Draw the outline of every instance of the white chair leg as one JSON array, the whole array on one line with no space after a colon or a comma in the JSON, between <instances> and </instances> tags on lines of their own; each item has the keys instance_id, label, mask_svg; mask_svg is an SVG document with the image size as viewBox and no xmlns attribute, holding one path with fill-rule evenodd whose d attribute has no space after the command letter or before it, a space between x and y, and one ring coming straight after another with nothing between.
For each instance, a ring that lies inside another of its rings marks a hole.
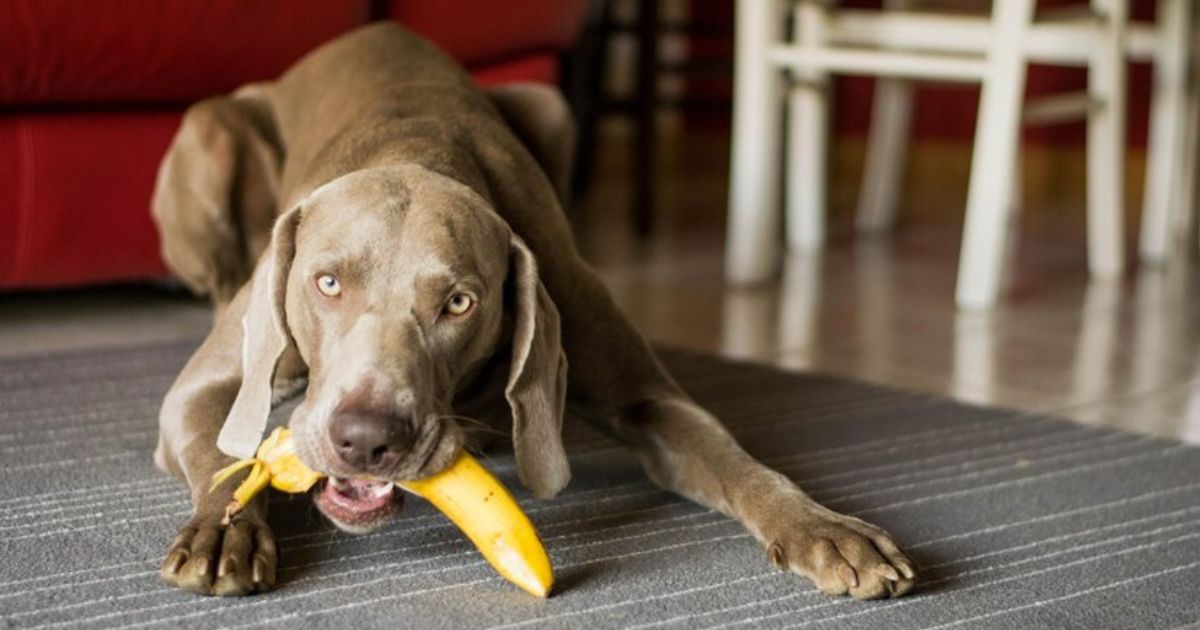
<instances>
[{"instance_id":1,"label":"white chair leg","mask_svg":"<svg viewBox=\"0 0 1200 630\"><path fill-rule=\"evenodd\" d=\"M879 232L890 229L895 222L909 139L913 96L911 83L898 79L879 79L876 84L873 109L865 160L863 181L856 216L857 229L862 232Z\"/></svg>"},{"instance_id":2,"label":"white chair leg","mask_svg":"<svg viewBox=\"0 0 1200 630\"><path fill-rule=\"evenodd\" d=\"M1032 19L1033 0L1006 0L992 3L992 38L988 54L989 69L983 82L971 171L966 215L956 291L956 301L962 308L985 308L994 305L998 295L1010 206L1010 193L1016 161L1022 99L1026 73L1026 62L1020 43Z\"/></svg>"},{"instance_id":3,"label":"white chair leg","mask_svg":"<svg viewBox=\"0 0 1200 630\"><path fill-rule=\"evenodd\" d=\"M825 239L825 225L829 121L828 112L828 77L822 72L799 70L794 73L795 84L789 93L788 153L786 160L786 185L787 239L791 251L804 252L821 248ZM827 27L826 6L817 2L805 1L795 7L794 36L795 45L800 48L819 48L823 43Z\"/></svg>"},{"instance_id":4,"label":"white chair leg","mask_svg":"<svg viewBox=\"0 0 1200 630\"><path fill-rule=\"evenodd\" d=\"M903 79L880 78L876 82L863 177L856 213L856 225L859 232L880 232L890 229L894 224L899 202L899 193L906 164L906 151L909 141L913 95L911 83ZM884 0L884 10L902 10L910 7L912 0Z\"/></svg>"},{"instance_id":5,"label":"white chair leg","mask_svg":"<svg viewBox=\"0 0 1200 630\"><path fill-rule=\"evenodd\" d=\"M1103 27L1089 65L1088 81L1090 95L1103 105L1092 110L1088 118L1087 147L1087 231L1089 268L1095 276L1112 276L1120 273L1123 267L1123 222L1126 139L1126 43L1128 0L1091 0L1092 7L1103 16Z\"/></svg>"},{"instance_id":6,"label":"white chair leg","mask_svg":"<svg viewBox=\"0 0 1200 630\"><path fill-rule=\"evenodd\" d=\"M1021 156L1022 150L1020 139L1020 129L1018 129L1018 138L1015 151L1010 183L1007 190L1009 195L1006 202L1007 214L1003 229L1007 232L1003 245L1004 249L1001 255L1001 266L999 290L1002 293L1011 290L1018 280L1020 222L1022 206L1023 178L1023 160Z\"/></svg>"},{"instance_id":7,"label":"white chair leg","mask_svg":"<svg viewBox=\"0 0 1200 630\"><path fill-rule=\"evenodd\" d=\"M1023 204L1024 179L1023 170L1023 159L1021 155L1020 144L1020 137L1018 141L1017 149L1014 154L1014 161L1009 188L1009 197L1008 201L1009 219L1011 223L1015 223L1019 222Z\"/></svg>"},{"instance_id":8,"label":"white chair leg","mask_svg":"<svg viewBox=\"0 0 1200 630\"><path fill-rule=\"evenodd\" d=\"M1185 82L1184 144L1177 177L1174 183L1176 191L1172 196L1174 202L1171 214L1175 217L1175 229L1185 247L1200 245L1200 236L1191 232L1191 228L1200 228L1200 209L1196 205L1197 187L1200 182L1200 126L1200 28L1196 27L1200 19L1200 12L1192 11L1189 17L1189 28L1186 38L1188 44L1186 58L1189 70ZM1192 3L1184 2L1191 9Z\"/></svg>"},{"instance_id":9,"label":"white chair leg","mask_svg":"<svg viewBox=\"0 0 1200 630\"><path fill-rule=\"evenodd\" d=\"M1156 28L1158 43L1153 62L1154 81L1152 103L1139 247L1141 261L1153 264L1162 263L1169 257L1173 239L1172 232L1179 207L1180 180L1186 142L1185 130L1187 111L1188 49L1190 41L1190 6L1193 0L1158 0Z\"/></svg>"},{"instance_id":10,"label":"white chair leg","mask_svg":"<svg viewBox=\"0 0 1200 630\"><path fill-rule=\"evenodd\" d=\"M739 0L736 9L735 95L733 117L731 174L726 259L726 276L733 283L751 283L766 280L775 271L780 255L779 171L781 123L780 73L768 61L768 51L782 36L780 0Z\"/></svg>"},{"instance_id":11,"label":"white chair leg","mask_svg":"<svg viewBox=\"0 0 1200 630\"><path fill-rule=\"evenodd\" d=\"M1191 237L1197 239L1191 242L1200 245L1200 235L1192 235L1190 231L1192 227L1200 229L1200 209L1196 208L1197 186L1200 182L1200 126L1200 77L1193 76L1188 90L1185 129L1185 142L1179 172L1180 176L1176 181L1177 194L1173 197L1177 199L1175 215L1177 218L1178 232L1183 235L1182 239L1186 244ZM1200 64L1193 60L1193 68L1200 68Z\"/></svg>"}]
</instances>

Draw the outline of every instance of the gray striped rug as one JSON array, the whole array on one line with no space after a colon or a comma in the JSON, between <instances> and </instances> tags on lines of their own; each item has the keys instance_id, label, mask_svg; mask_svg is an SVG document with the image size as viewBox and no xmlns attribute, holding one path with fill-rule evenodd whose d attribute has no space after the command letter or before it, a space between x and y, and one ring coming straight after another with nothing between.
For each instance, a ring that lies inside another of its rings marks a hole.
<instances>
[{"instance_id":1,"label":"gray striped rug","mask_svg":"<svg viewBox=\"0 0 1200 630\"><path fill-rule=\"evenodd\" d=\"M156 575L162 552L190 511L183 488L151 465L157 404L193 346L178 344L0 361L0 615L6 628L244 627L529 628L1172 628L1200 620L1200 450L1166 441L1002 410L964 406L933 397L820 376L796 375L689 354L667 353L665 359L688 389L729 423L751 452L798 480L826 504L885 525L924 567L919 591L905 599L868 603L824 597L799 578L773 570L753 540L735 523L647 484L634 459L586 428L570 426L575 481L552 501L523 500L556 563L561 592L547 602L532 599L500 580L453 527L419 501L411 501L399 521L377 533L356 538L327 529L305 498L273 498L273 517L283 554L280 588L270 594L235 600L196 597L163 586ZM498 455L488 464L515 486L510 459Z\"/></svg>"}]
</instances>

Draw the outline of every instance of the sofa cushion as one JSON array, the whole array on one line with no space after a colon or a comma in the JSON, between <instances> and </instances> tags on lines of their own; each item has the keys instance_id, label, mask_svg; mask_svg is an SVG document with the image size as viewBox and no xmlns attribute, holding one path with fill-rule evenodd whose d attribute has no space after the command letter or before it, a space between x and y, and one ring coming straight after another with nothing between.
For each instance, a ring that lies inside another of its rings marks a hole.
<instances>
[{"instance_id":1,"label":"sofa cushion","mask_svg":"<svg viewBox=\"0 0 1200 630\"><path fill-rule=\"evenodd\" d=\"M70 0L0 0L0 105L55 105L181 104L233 90L244 83L276 77L302 55L319 44L368 21L370 0L125 0L100 5ZM487 0L394 0L384 5L384 14L432 40L466 66L476 68L540 54L554 54L570 46L577 34L587 3L579 0L530 0L514 3Z\"/></svg>"},{"instance_id":2,"label":"sofa cushion","mask_svg":"<svg viewBox=\"0 0 1200 630\"><path fill-rule=\"evenodd\" d=\"M301 55L319 44L366 21L368 12L367 0L125 0L99 3L74 0L0 0L0 104L36 104L183 103L232 90L247 82L277 76Z\"/></svg>"},{"instance_id":3,"label":"sofa cushion","mask_svg":"<svg viewBox=\"0 0 1200 630\"><path fill-rule=\"evenodd\" d=\"M25 112L0 115L0 289L41 288L167 277L161 260L157 235L149 212L150 196L158 164L178 126L181 112L131 110L124 112ZM478 66L473 75L482 84L491 85L516 81L554 82L555 56L543 54Z\"/></svg>"},{"instance_id":4,"label":"sofa cushion","mask_svg":"<svg viewBox=\"0 0 1200 630\"><path fill-rule=\"evenodd\" d=\"M98 4L67 0L0 0L0 290L165 277L148 201L159 161L178 125L182 105L198 99L230 91L247 82L275 77L311 48L367 21L369 6L425 35L460 59L482 85L518 81L554 82L558 52L571 45L587 0L532 0L520 3L474 0L133 0Z\"/></svg>"},{"instance_id":5,"label":"sofa cushion","mask_svg":"<svg viewBox=\"0 0 1200 630\"><path fill-rule=\"evenodd\" d=\"M159 161L180 121L179 112L144 113L34 114L0 117L0 223L0 287L46 287L165 276L157 238L149 211L149 198Z\"/></svg>"},{"instance_id":6,"label":"sofa cushion","mask_svg":"<svg viewBox=\"0 0 1200 630\"><path fill-rule=\"evenodd\" d=\"M558 77L558 60L554 54L542 53L516 58L509 58L502 62L486 64L476 64L471 67L471 73L477 84L485 87L501 85L514 82L535 82L556 85Z\"/></svg>"},{"instance_id":7,"label":"sofa cushion","mask_svg":"<svg viewBox=\"0 0 1200 630\"><path fill-rule=\"evenodd\" d=\"M589 2L578 0L522 0L518 2L470 0L391 0L387 9L389 17L428 37L469 68L482 62L492 62L533 52L557 52L569 48L577 38Z\"/></svg>"}]
</instances>

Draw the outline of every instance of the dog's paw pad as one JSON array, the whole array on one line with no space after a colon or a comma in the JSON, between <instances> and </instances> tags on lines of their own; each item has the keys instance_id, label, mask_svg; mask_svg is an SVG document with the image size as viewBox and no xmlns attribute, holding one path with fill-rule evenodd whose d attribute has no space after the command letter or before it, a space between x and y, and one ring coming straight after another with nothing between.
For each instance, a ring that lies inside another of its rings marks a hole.
<instances>
[{"instance_id":1,"label":"dog's paw pad","mask_svg":"<svg viewBox=\"0 0 1200 630\"><path fill-rule=\"evenodd\" d=\"M801 519L771 539L767 547L767 556L776 567L793 571L808 578L823 592L830 595L850 595L859 600L901 596L912 589L916 575L915 565L896 545L883 530L856 519L835 514L817 514Z\"/></svg>"}]
</instances>

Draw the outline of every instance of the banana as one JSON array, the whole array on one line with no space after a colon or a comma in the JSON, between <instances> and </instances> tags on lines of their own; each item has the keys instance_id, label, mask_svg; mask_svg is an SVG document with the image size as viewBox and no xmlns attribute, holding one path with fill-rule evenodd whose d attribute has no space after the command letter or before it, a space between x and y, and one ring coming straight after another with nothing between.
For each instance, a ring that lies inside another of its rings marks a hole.
<instances>
[{"instance_id":1,"label":"banana","mask_svg":"<svg viewBox=\"0 0 1200 630\"><path fill-rule=\"evenodd\" d=\"M450 467L425 479L396 482L400 487L429 501L462 530L498 573L524 590L538 597L547 597L553 584L553 574L549 558L533 525L504 486L473 457L463 451ZM279 426L262 442L255 457L238 461L214 474L210 492L240 470L251 468L249 475L236 489L225 515L225 525L268 485L288 493L305 492L325 476L306 467L295 454L290 430Z\"/></svg>"},{"instance_id":2,"label":"banana","mask_svg":"<svg viewBox=\"0 0 1200 630\"><path fill-rule=\"evenodd\" d=\"M472 456L463 451L454 463L444 471L422 480L398 482L401 487L430 501L466 534L498 573L524 590L538 597L547 597L553 584L553 576L549 558L532 524L505 487Z\"/></svg>"}]
</instances>

